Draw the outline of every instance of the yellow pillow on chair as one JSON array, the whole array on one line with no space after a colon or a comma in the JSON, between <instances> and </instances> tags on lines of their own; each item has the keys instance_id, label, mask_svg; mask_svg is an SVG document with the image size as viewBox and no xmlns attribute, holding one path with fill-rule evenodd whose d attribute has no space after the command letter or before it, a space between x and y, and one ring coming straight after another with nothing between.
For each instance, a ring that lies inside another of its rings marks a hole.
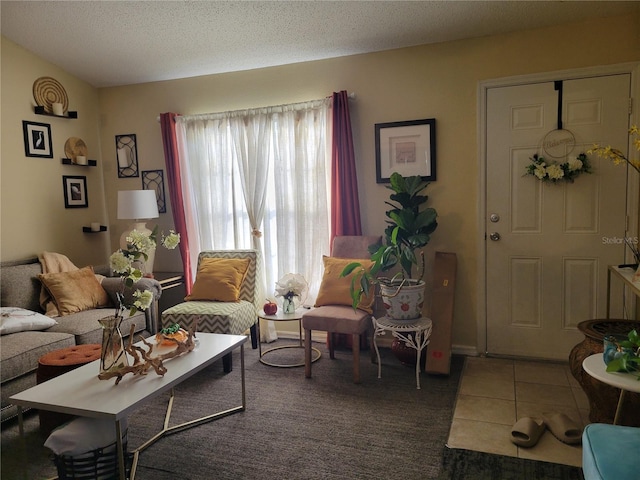
<instances>
[{"instance_id":1,"label":"yellow pillow on chair","mask_svg":"<svg viewBox=\"0 0 640 480\"><path fill-rule=\"evenodd\" d=\"M188 301L198 300L205 301L236 302L239 300L240 289L249 267L249 259L203 258L200 262L191 294L184 299Z\"/></svg>"},{"instance_id":2,"label":"yellow pillow on chair","mask_svg":"<svg viewBox=\"0 0 640 480\"><path fill-rule=\"evenodd\" d=\"M354 272L345 277L340 277L340 274L347 265L353 262L360 262L365 269L369 269L373 264L372 260L364 259L351 259L323 256L324 270L323 278L315 304L316 307L328 305L341 305L352 306L352 301L350 293L350 288L351 282ZM368 297L363 297L357 308L372 314L372 307L375 297L375 289L371 288Z\"/></svg>"}]
</instances>

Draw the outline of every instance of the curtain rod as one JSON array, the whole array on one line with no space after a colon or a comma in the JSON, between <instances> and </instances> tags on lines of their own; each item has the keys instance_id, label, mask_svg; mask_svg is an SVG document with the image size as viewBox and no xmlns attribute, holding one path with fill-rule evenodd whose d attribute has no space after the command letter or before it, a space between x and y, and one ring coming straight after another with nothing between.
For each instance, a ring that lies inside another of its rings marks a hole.
<instances>
[{"instance_id":1,"label":"curtain rod","mask_svg":"<svg viewBox=\"0 0 640 480\"><path fill-rule=\"evenodd\" d=\"M290 104L285 104L267 107L256 107L259 108L277 108L277 107L293 105L302 104L315 101L316 100L311 100L309 101L297 102ZM352 92L348 94L349 101L350 100L355 100L357 95L353 92ZM160 116L158 115L156 119L158 123L159 121L160 123ZM250 109L240 109L243 110L252 110ZM330 96L327 96L326 99L330 98ZM209 115L207 114L200 114L203 115Z\"/></svg>"}]
</instances>

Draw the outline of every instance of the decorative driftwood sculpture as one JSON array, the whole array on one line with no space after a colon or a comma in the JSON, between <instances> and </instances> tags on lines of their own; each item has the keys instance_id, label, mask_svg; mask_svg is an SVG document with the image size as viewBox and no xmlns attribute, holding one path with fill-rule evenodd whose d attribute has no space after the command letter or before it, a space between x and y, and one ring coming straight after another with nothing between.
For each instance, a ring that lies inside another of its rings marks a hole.
<instances>
[{"instance_id":1,"label":"decorative driftwood sculpture","mask_svg":"<svg viewBox=\"0 0 640 480\"><path fill-rule=\"evenodd\" d=\"M105 372L98 375L99 380L107 380L116 376L116 386L126 374L130 373L134 375L146 375L150 368L154 369L157 375L163 376L167 371L163 361L192 351L195 347L194 339L195 335L192 329L188 329L188 338L184 341L180 341L170 337L165 337L163 341L175 343L176 348L166 353L154 356L152 356L154 349L154 344L150 343L145 338L140 338L148 350L142 347L133 344L134 333L135 325L131 325L128 345L125 347L125 351L133 357L133 364L115 371Z\"/></svg>"}]
</instances>

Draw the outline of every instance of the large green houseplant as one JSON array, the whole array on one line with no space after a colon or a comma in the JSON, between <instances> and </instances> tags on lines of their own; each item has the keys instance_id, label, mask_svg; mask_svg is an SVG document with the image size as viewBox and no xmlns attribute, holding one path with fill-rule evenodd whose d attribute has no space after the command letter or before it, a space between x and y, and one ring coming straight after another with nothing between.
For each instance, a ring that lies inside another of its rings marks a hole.
<instances>
[{"instance_id":1,"label":"large green houseplant","mask_svg":"<svg viewBox=\"0 0 640 480\"><path fill-rule=\"evenodd\" d=\"M353 308L357 308L362 298L367 297L376 284L393 289L393 294L382 292L383 297L397 297L404 286L421 286L424 291L424 283L422 279L425 269L424 253L421 249L429 243L432 234L437 228L437 211L431 207L423 208L428 200L428 196L422 194L429 184L419 176L405 177L395 171L390 178L390 184L386 187L393 191L388 202L384 202L392 208L384 213L388 217L382 244L369 246L372 264L371 268L365 268L361 262L352 262L343 269L341 276L353 274L350 290ZM398 266L400 270L390 278L379 275ZM400 309L405 310L404 304Z\"/></svg>"}]
</instances>

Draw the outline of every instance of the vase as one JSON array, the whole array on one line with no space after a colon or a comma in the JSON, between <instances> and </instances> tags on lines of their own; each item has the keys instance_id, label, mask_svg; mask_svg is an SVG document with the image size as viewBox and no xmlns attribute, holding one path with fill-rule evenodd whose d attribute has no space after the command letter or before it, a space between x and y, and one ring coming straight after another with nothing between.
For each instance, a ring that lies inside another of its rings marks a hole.
<instances>
[{"instance_id":1,"label":"vase","mask_svg":"<svg viewBox=\"0 0 640 480\"><path fill-rule=\"evenodd\" d=\"M289 299L285 297L283 299L283 313L288 314L290 314L295 313L296 307L295 302L293 298Z\"/></svg>"},{"instance_id":2,"label":"vase","mask_svg":"<svg viewBox=\"0 0 640 480\"><path fill-rule=\"evenodd\" d=\"M123 319L121 316L111 316L100 319L99 322L102 327L102 339L100 363L100 373L110 372L119 370L124 367L128 366L128 359L124 347L124 342L122 334L120 330L120 326Z\"/></svg>"}]
</instances>

